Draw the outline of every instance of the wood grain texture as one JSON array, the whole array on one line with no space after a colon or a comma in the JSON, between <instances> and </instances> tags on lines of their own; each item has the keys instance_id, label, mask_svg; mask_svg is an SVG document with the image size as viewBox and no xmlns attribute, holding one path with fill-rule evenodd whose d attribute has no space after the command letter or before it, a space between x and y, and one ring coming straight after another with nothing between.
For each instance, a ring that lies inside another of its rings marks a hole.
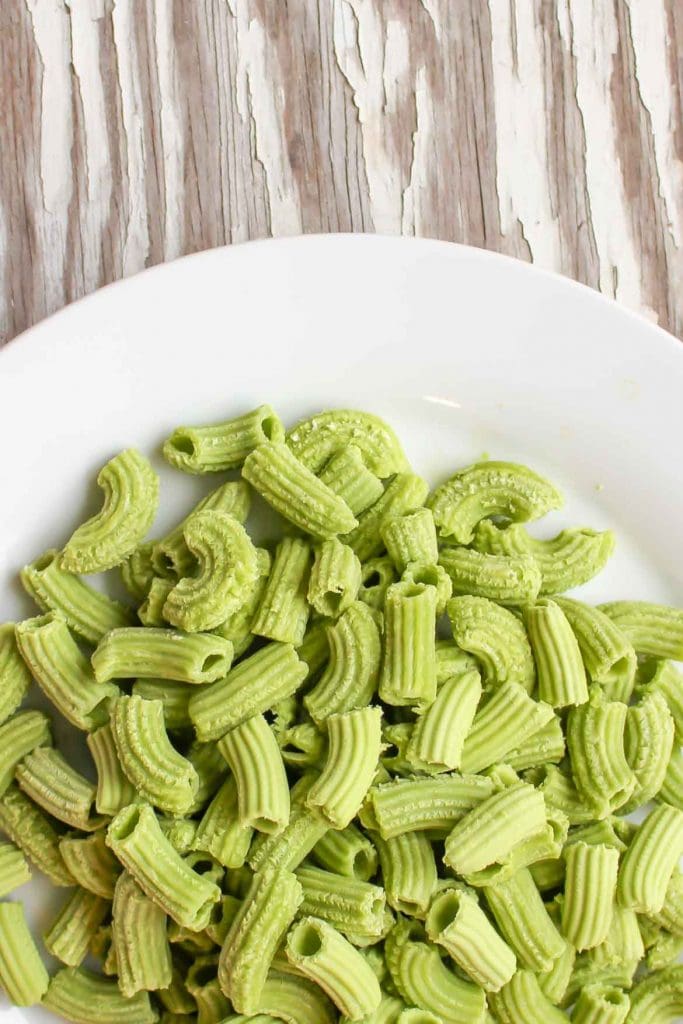
<instances>
[{"instance_id":1,"label":"wood grain texture","mask_svg":"<svg viewBox=\"0 0 683 1024\"><path fill-rule=\"evenodd\" d=\"M438 237L505 252L595 286L680 336L683 332L683 8L682 0L1 0L0 22L0 341L5 341L61 306L113 280L185 253L231 242L304 232L371 231Z\"/></svg>"}]
</instances>

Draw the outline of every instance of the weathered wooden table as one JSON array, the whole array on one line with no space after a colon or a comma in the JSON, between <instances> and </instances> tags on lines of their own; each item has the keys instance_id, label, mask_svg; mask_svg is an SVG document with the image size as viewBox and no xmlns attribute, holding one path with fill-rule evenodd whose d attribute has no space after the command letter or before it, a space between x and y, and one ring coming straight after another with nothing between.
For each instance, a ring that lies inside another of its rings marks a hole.
<instances>
[{"instance_id":1,"label":"weathered wooden table","mask_svg":"<svg viewBox=\"0 0 683 1024\"><path fill-rule=\"evenodd\" d=\"M67 303L101 285L182 253L246 239L303 232L372 231L434 236L511 253L595 286L678 334L683 333L683 0L0 0L0 343Z\"/></svg>"}]
</instances>

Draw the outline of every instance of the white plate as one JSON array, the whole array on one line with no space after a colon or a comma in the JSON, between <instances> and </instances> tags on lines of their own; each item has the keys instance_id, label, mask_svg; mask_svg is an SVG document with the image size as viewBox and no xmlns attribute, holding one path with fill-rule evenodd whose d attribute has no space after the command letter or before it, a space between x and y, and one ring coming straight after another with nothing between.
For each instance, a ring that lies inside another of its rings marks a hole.
<instances>
[{"instance_id":1,"label":"white plate","mask_svg":"<svg viewBox=\"0 0 683 1024\"><path fill-rule=\"evenodd\" d=\"M576 523L616 529L619 543L616 555L601 578L582 590L588 600L640 597L674 603L683 601L683 514L680 447L683 436L683 347L676 340L587 289L503 257L445 243L365 236L326 236L258 243L201 253L109 287L40 324L0 353L0 437L3 443L0 512L0 591L2 620L24 616L32 610L16 584L16 569L46 548L62 544L76 524L97 506L94 471L118 450L132 444L153 455L162 476L162 505L155 529L163 530L210 484L169 471L157 456L160 442L175 425L224 418L267 400L288 420L332 404L366 408L385 416L397 429L416 468L432 481L483 453L526 461L562 485L567 506L540 526L539 535ZM48 1015L2 1007L3 1021L48 1020ZM33 920L43 925L50 914L41 896L32 906Z\"/></svg>"}]
</instances>

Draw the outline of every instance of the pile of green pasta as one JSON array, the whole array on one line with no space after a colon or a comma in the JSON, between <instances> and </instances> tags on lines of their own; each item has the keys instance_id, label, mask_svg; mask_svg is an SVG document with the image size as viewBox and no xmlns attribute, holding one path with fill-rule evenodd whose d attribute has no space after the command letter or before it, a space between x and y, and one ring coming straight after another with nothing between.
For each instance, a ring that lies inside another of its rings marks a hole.
<instances>
[{"instance_id":1,"label":"pile of green pasta","mask_svg":"<svg viewBox=\"0 0 683 1024\"><path fill-rule=\"evenodd\" d=\"M373 414L329 410L286 429L269 406L221 424L175 430L163 446L166 459L181 472L224 476L168 535L147 541L157 511L159 482L148 460L132 448L111 459L97 477L105 498L98 514L77 528L62 550L50 550L22 570L21 579L41 615L0 627L0 826L0 897L30 879L30 864L69 892L41 942L58 964L48 972L19 902L0 902L0 983L14 1004L44 1006L71 1021L179 1024L233 1022L331 1024L339 1019L377 1024L550 1024L660 1024L683 1012L683 872L683 677L672 662L683 659L683 610L629 599L595 607L561 595L601 571L615 547L611 532L567 528L550 540L534 539L522 524L561 506L553 485L522 465L485 460L460 470L434 490L411 470L394 432ZM33 680L72 727L85 733L94 768L90 782L53 744L50 718L39 710L18 710ZM263 500L282 517L280 538L256 545L244 527L253 499ZM132 601L111 600L81 577L117 567ZM625 816L645 803L647 814L638 827Z\"/></svg>"}]
</instances>

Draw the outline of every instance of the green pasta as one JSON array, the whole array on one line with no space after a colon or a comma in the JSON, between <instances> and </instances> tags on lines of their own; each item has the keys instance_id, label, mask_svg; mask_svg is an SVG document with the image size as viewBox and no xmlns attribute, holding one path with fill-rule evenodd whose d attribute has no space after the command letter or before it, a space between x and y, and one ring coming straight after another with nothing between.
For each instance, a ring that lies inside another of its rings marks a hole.
<instances>
[{"instance_id":1,"label":"green pasta","mask_svg":"<svg viewBox=\"0 0 683 1024\"><path fill-rule=\"evenodd\" d=\"M653 799L661 790L670 760L674 741L674 721L662 692L651 691L638 704L628 708L625 726L624 742L626 758L636 778L636 787L630 799L623 809L623 814L631 811Z\"/></svg>"},{"instance_id":2,"label":"green pasta","mask_svg":"<svg viewBox=\"0 0 683 1024\"><path fill-rule=\"evenodd\" d=\"M143 625L151 627L166 627L168 623L164 616L164 609L166 601L175 585L173 581L165 578L155 577L152 581L148 592L143 602L137 610L138 619Z\"/></svg>"},{"instance_id":3,"label":"green pasta","mask_svg":"<svg viewBox=\"0 0 683 1024\"><path fill-rule=\"evenodd\" d=\"M484 554L465 547L446 547L441 550L440 562L450 577L453 585L453 593L490 599L503 605L522 605L535 601L539 594L541 583L541 573L533 557L527 555L509 556Z\"/></svg>"},{"instance_id":4,"label":"green pasta","mask_svg":"<svg viewBox=\"0 0 683 1024\"><path fill-rule=\"evenodd\" d=\"M433 513L425 507L414 512L399 516L390 516L383 521L380 530L381 537L398 573L402 574L410 562L434 564L438 561L438 545Z\"/></svg>"},{"instance_id":5,"label":"green pasta","mask_svg":"<svg viewBox=\"0 0 683 1024\"><path fill-rule=\"evenodd\" d=\"M481 678L477 670L471 670L461 675L457 675L446 681L438 692L434 701L419 717L410 737L406 752L407 759L415 768L430 772L443 772L460 768L464 743L471 728L482 693Z\"/></svg>"},{"instance_id":6,"label":"green pasta","mask_svg":"<svg viewBox=\"0 0 683 1024\"><path fill-rule=\"evenodd\" d=\"M549 915L528 869L523 868L510 878L484 889L486 900L501 933L516 955L521 966L537 972L550 970L555 960L564 953L565 943Z\"/></svg>"},{"instance_id":7,"label":"green pasta","mask_svg":"<svg viewBox=\"0 0 683 1024\"><path fill-rule=\"evenodd\" d=\"M70 886L74 884L74 878L65 863L60 851L59 836L46 815L38 808L14 785L10 785L0 799L0 828L6 835L26 856L30 862L44 874L57 886Z\"/></svg>"},{"instance_id":8,"label":"green pasta","mask_svg":"<svg viewBox=\"0 0 683 1024\"><path fill-rule=\"evenodd\" d=\"M41 747L26 755L16 771L16 779L22 791L51 816L77 829L93 831L104 823L105 818L90 818L96 795L96 786L71 767L60 752L51 747Z\"/></svg>"},{"instance_id":9,"label":"green pasta","mask_svg":"<svg viewBox=\"0 0 683 1024\"><path fill-rule=\"evenodd\" d=\"M599 609L565 597L556 597L556 601L566 616L576 636L587 672L591 680L602 685L608 699L628 701L633 689L637 664L636 653L628 637Z\"/></svg>"},{"instance_id":10,"label":"green pasta","mask_svg":"<svg viewBox=\"0 0 683 1024\"><path fill-rule=\"evenodd\" d=\"M6 721L18 708L27 692L31 681L31 674L24 660L19 652L15 635L15 624L10 622L0 625L0 725Z\"/></svg>"},{"instance_id":11,"label":"green pasta","mask_svg":"<svg viewBox=\"0 0 683 1024\"><path fill-rule=\"evenodd\" d=\"M72 884L76 883L86 890L109 900L113 899L116 881L123 868L106 844L106 833L101 830L87 837L68 834L59 841L59 853L70 874L72 881L64 884Z\"/></svg>"},{"instance_id":12,"label":"green pasta","mask_svg":"<svg viewBox=\"0 0 683 1024\"><path fill-rule=\"evenodd\" d=\"M328 757L322 772L310 790L307 800L308 807L318 811L332 828L346 828L356 815L371 784L380 754L382 713L380 707L368 707L330 716L326 721L328 737Z\"/></svg>"},{"instance_id":13,"label":"green pasta","mask_svg":"<svg viewBox=\"0 0 683 1024\"><path fill-rule=\"evenodd\" d=\"M313 774L305 774L293 786L290 795L290 811L289 820L282 831L276 834L260 833L251 846L249 853L249 864L255 871L269 866L294 870L329 831L329 824L317 811L309 809L307 805L308 795L317 777Z\"/></svg>"},{"instance_id":14,"label":"green pasta","mask_svg":"<svg viewBox=\"0 0 683 1024\"><path fill-rule=\"evenodd\" d=\"M386 555L369 559L361 564L361 583L358 594L358 599L370 607L379 611L383 608L387 590L398 578L390 558Z\"/></svg>"},{"instance_id":15,"label":"green pasta","mask_svg":"<svg viewBox=\"0 0 683 1024\"><path fill-rule=\"evenodd\" d=\"M284 934L291 923L301 903L302 891L300 884L292 873L280 868L265 868L255 874L250 888L222 946L218 971L220 987L238 1012L250 1014L258 1012L263 990L274 954Z\"/></svg>"},{"instance_id":16,"label":"green pasta","mask_svg":"<svg viewBox=\"0 0 683 1024\"><path fill-rule=\"evenodd\" d=\"M171 744L165 729L163 705L161 701L145 700L138 696L121 696L112 709L111 726L119 760L124 772L142 798L163 810L175 814L185 814L191 807L197 792L199 781L197 773L192 764L178 753Z\"/></svg>"},{"instance_id":17,"label":"green pasta","mask_svg":"<svg viewBox=\"0 0 683 1024\"><path fill-rule=\"evenodd\" d=\"M477 772L505 759L507 753L529 738L553 718L553 710L548 704L534 701L519 683L507 682L496 688L486 702L480 705L474 718L472 727L464 743L460 767L463 772Z\"/></svg>"},{"instance_id":18,"label":"green pasta","mask_svg":"<svg viewBox=\"0 0 683 1024\"><path fill-rule=\"evenodd\" d=\"M120 564L137 548L152 524L157 511L159 484L157 476L147 459L134 449L127 449L114 457L101 469L97 477L97 484L103 492L104 500L100 511L76 529L64 548L60 566L69 573L95 573Z\"/></svg>"},{"instance_id":19,"label":"green pasta","mask_svg":"<svg viewBox=\"0 0 683 1024\"><path fill-rule=\"evenodd\" d=\"M112 936L117 950L117 970L119 987L124 997L129 998L142 991L152 991L168 988L172 979L171 954L166 929L167 918L165 911L146 896L133 877L127 872L123 872L117 881L112 908Z\"/></svg>"},{"instance_id":20,"label":"green pasta","mask_svg":"<svg viewBox=\"0 0 683 1024\"><path fill-rule=\"evenodd\" d=\"M122 995L116 980L103 978L84 968L64 968L52 977L48 990L43 999L43 1006L57 1014L76 1024L91 1024L96 1021L100 1024L153 1024L159 1017L151 1005L148 993L140 992L129 1000Z\"/></svg>"},{"instance_id":21,"label":"green pasta","mask_svg":"<svg viewBox=\"0 0 683 1024\"><path fill-rule=\"evenodd\" d=\"M371 808L375 827L385 840L409 832L438 830L447 836L452 828L475 807L487 799L492 794L493 784L491 780L482 776L449 773L434 777L413 777L398 779L375 786L369 791L367 803Z\"/></svg>"},{"instance_id":22,"label":"green pasta","mask_svg":"<svg viewBox=\"0 0 683 1024\"><path fill-rule=\"evenodd\" d=\"M290 643L297 647L303 642L310 611L307 600L312 551L309 543L299 538L284 538L277 547L269 577L251 627L253 634L284 643Z\"/></svg>"},{"instance_id":23,"label":"green pasta","mask_svg":"<svg viewBox=\"0 0 683 1024\"><path fill-rule=\"evenodd\" d=\"M32 751L52 744L52 733L50 721L41 711L24 711L16 714L0 727L0 763L3 767L0 771L0 795L5 792L12 781L17 767Z\"/></svg>"},{"instance_id":24,"label":"green pasta","mask_svg":"<svg viewBox=\"0 0 683 1024\"><path fill-rule=\"evenodd\" d=\"M240 824L238 812L238 794L235 779L231 776L222 785L209 805L200 821L192 842L192 850L206 852L221 864L228 868L242 867L246 861L253 834L253 828Z\"/></svg>"},{"instance_id":25,"label":"green pasta","mask_svg":"<svg viewBox=\"0 0 683 1024\"><path fill-rule=\"evenodd\" d=\"M498 934L475 899L463 891L451 889L437 895L431 905L426 920L426 930L430 939L444 948L460 968L476 983L489 992L499 991L512 977L516 968L516 957L510 948Z\"/></svg>"},{"instance_id":26,"label":"green pasta","mask_svg":"<svg viewBox=\"0 0 683 1024\"><path fill-rule=\"evenodd\" d=\"M200 685L214 682L227 674L231 664L233 653L232 643L213 634L188 634L171 629L132 627L110 631L99 644L92 657L92 663L96 679L101 683L114 678L160 678L187 682Z\"/></svg>"},{"instance_id":27,"label":"green pasta","mask_svg":"<svg viewBox=\"0 0 683 1024\"><path fill-rule=\"evenodd\" d=\"M655 660L647 663L644 667L647 671L646 678L637 688L638 695L642 698L659 692L664 698L674 720L675 732L675 741L679 746L683 741L683 677L672 662L665 660Z\"/></svg>"},{"instance_id":28,"label":"green pasta","mask_svg":"<svg viewBox=\"0 0 683 1024\"><path fill-rule=\"evenodd\" d=\"M165 442L163 448L163 455L171 465L184 472L198 474L218 472L238 467L255 448L267 442L283 442L285 435L284 426L270 406L262 405L253 410L233 419L211 425L194 427L177 427Z\"/></svg>"},{"instance_id":29,"label":"green pasta","mask_svg":"<svg viewBox=\"0 0 683 1024\"><path fill-rule=\"evenodd\" d=\"M453 589L452 581L442 566L434 563L416 562L409 562L406 567L401 577L402 582L412 584L420 584L434 587L436 591L436 613L438 618L443 614L452 595Z\"/></svg>"},{"instance_id":30,"label":"green pasta","mask_svg":"<svg viewBox=\"0 0 683 1024\"><path fill-rule=\"evenodd\" d=\"M479 670L479 664L476 658L463 650L455 643L449 640L436 640L436 659L437 687L441 686L449 679L456 675L460 675L470 670L475 669Z\"/></svg>"},{"instance_id":31,"label":"green pasta","mask_svg":"<svg viewBox=\"0 0 683 1024\"><path fill-rule=\"evenodd\" d=\"M558 594L586 583L602 570L614 551L615 539L612 531L599 532L585 528L566 529L550 540L539 540L530 536L523 526L514 524L502 530L491 521L482 521L477 528L474 540L475 547L481 552L507 556L528 554L534 557L542 573L541 595Z\"/></svg>"},{"instance_id":32,"label":"green pasta","mask_svg":"<svg viewBox=\"0 0 683 1024\"><path fill-rule=\"evenodd\" d=\"M378 864L378 857L376 849L371 840L353 824L342 830L329 830L317 841L311 852L313 858L321 867L338 874L362 881L368 881L376 872Z\"/></svg>"},{"instance_id":33,"label":"green pasta","mask_svg":"<svg viewBox=\"0 0 683 1024\"><path fill-rule=\"evenodd\" d=\"M244 602L238 610L226 618L214 631L218 635L232 642L236 659L242 656L252 644L255 636L252 630L252 625L255 614L261 603L268 582L272 561L270 554L266 549L256 548L256 565L257 575L256 582L247 594L243 596Z\"/></svg>"},{"instance_id":34,"label":"green pasta","mask_svg":"<svg viewBox=\"0 0 683 1024\"><path fill-rule=\"evenodd\" d=\"M337 931L329 923L308 915L293 927L287 937L286 954L291 964L323 989L343 1015L350 1021L360 1021L379 1007L381 999L380 987L375 974L359 952Z\"/></svg>"},{"instance_id":35,"label":"green pasta","mask_svg":"<svg viewBox=\"0 0 683 1024\"><path fill-rule=\"evenodd\" d=\"M386 907L386 897L383 889L379 886L307 865L297 868L296 876L302 887L303 897L300 912L326 921L347 936L367 936L376 941L382 937Z\"/></svg>"},{"instance_id":36,"label":"green pasta","mask_svg":"<svg viewBox=\"0 0 683 1024\"><path fill-rule=\"evenodd\" d=\"M111 724L108 723L87 736L87 741L97 772L97 783L95 803L98 814L114 815L124 807L133 802L135 795L134 787L127 777L119 759Z\"/></svg>"},{"instance_id":37,"label":"green pasta","mask_svg":"<svg viewBox=\"0 0 683 1024\"><path fill-rule=\"evenodd\" d=\"M329 649L329 659L319 682L304 696L304 703L311 717L320 724L331 715L362 708L372 699L377 685L381 659L381 642L378 627L369 608L360 602L355 602L332 625L327 626L327 638Z\"/></svg>"},{"instance_id":38,"label":"green pasta","mask_svg":"<svg viewBox=\"0 0 683 1024\"><path fill-rule=\"evenodd\" d=\"M623 856L619 872L617 895L619 903L624 907L631 908L640 913L659 913L664 905L668 885L674 870L683 851L683 811L663 803L653 810L640 826L633 840Z\"/></svg>"},{"instance_id":39,"label":"green pasta","mask_svg":"<svg viewBox=\"0 0 683 1024\"><path fill-rule=\"evenodd\" d=\"M179 681L149 678L136 680L130 694L149 701L158 700L163 704L164 722L168 731L177 731L191 728L192 724L189 712L189 701L195 691L192 684Z\"/></svg>"},{"instance_id":40,"label":"green pasta","mask_svg":"<svg viewBox=\"0 0 683 1024\"><path fill-rule=\"evenodd\" d=\"M65 965L72 967L79 967L87 955L93 937L104 921L110 909L106 899L78 887L64 905L44 937L45 946L49 953Z\"/></svg>"},{"instance_id":41,"label":"green pasta","mask_svg":"<svg viewBox=\"0 0 683 1024\"><path fill-rule=\"evenodd\" d=\"M257 1013L249 1017L238 1017L226 1018L230 1024L245 1024L250 1021L254 1024L273 1024L274 1019L281 1020L288 1024L336 1024L338 1017L333 1004L318 986L301 976L292 976L272 969L268 974L262 989Z\"/></svg>"},{"instance_id":42,"label":"green pasta","mask_svg":"<svg viewBox=\"0 0 683 1024\"><path fill-rule=\"evenodd\" d=\"M626 635L638 654L653 656L659 658L670 658L674 660L683 660L683 609L679 609L643 601L618 601L599 606L601 611Z\"/></svg>"},{"instance_id":43,"label":"green pasta","mask_svg":"<svg viewBox=\"0 0 683 1024\"><path fill-rule=\"evenodd\" d=\"M329 459L317 475L331 490L345 501L356 517L375 503L383 493L383 482L366 466L361 450L354 443L338 449Z\"/></svg>"},{"instance_id":44,"label":"green pasta","mask_svg":"<svg viewBox=\"0 0 683 1024\"><path fill-rule=\"evenodd\" d=\"M678 808L683 811L683 752L680 747L674 747L666 771L657 799Z\"/></svg>"},{"instance_id":45,"label":"green pasta","mask_svg":"<svg viewBox=\"0 0 683 1024\"><path fill-rule=\"evenodd\" d=\"M392 585L386 593L385 610L384 654L379 683L379 695L384 702L396 706L423 706L431 704L436 695L436 668L434 638L436 619L436 589L430 586L402 582Z\"/></svg>"},{"instance_id":46,"label":"green pasta","mask_svg":"<svg viewBox=\"0 0 683 1024\"><path fill-rule=\"evenodd\" d=\"M512 768L519 771L539 765L558 763L564 758L566 748L562 723L559 717L554 716L546 724L526 738L521 744L505 754L505 762Z\"/></svg>"},{"instance_id":47,"label":"green pasta","mask_svg":"<svg viewBox=\"0 0 683 1024\"><path fill-rule=\"evenodd\" d=\"M683 1013L683 965L678 965L645 977L636 984L630 994L631 1007L626 1024L662 1024Z\"/></svg>"},{"instance_id":48,"label":"green pasta","mask_svg":"<svg viewBox=\"0 0 683 1024\"><path fill-rule=\"evenodd\" d=\"M328 459L350 444L357 446L367 467L378 477L385 478L404 469L407 463L399 441L394 432L382 419L367 412L341 409L319 413L297 423L287 434L287 443L297 457L314 472L318 472Z\"/></svg>"},{"instance_id":49,"label":"green pasta","mask_svg":"<svg viewBox=\"0 0 683 1024\"><path fill-rule=\"evenodd\" d=\"M588 685L580 648L570 624L559 605L549 599L544 599L525 609L524 620L533 652L537 670L539 698L555 708L585 704L588 699Z\"/></svg>"},{"instance_id":50,"label":"green pasta","mask_svg":"<svg viewBox=\"0 0 683 1024\"><path fill-rule=\"evenodd\" d=\"M61 567L59 550L51 549L21 570L20 577L25 589L34 599L43 612L55 611L62 615L70 629L86 642L96 645L105 633L112 629L131 625L133 620L132 612L119 602L112 600Z\"/></svg>"},{"instance_id":51,"label":"green pasta","mask_svg":"<svg viewBox=\"0 0 683 1024\"><path fill-rule=\"evenodd\" d=\"M548 807L561 811L568 819L571 825L585 824L597 818L607 818L611 812L610 806L603 800L599 805L585 800L577 788L572 778L555 765L547 764L532 770L533 778L529 772L528 776L541 791Z\"/></svg>"},{"instance_id":52,"label":"green pasta","mask_svg":"<svg viewBox=\"0 0 683 1024\"><path fill-rule=\"evenodd\" d=\"M488 1000L499 1024L561 1024L567 1019L564 1013L552 1005L542 992L538 979L532 971L522 969L516 972L510 981L497 993L493 993Z\"/></svg>"},{"instance_id":53,"label":"green pasta","mask_svg":"<svg viewBox=\"0 0 683 1024\"><path fill-rule=\"evenodd\" d=\"M577 842L568 847L565 852L566 875L562 916L562 932L577 950L594 948L605 940L610 927L619 863L619 851L610 846Z\"/></svg>"},{"instance_id":54,"label":"green pasta","mask_svg":"<svg viewBox=\"0 0 683 1024\"><path fill-rule=\"evenodd\" d=\"M216 740L228 731L290 696L296 691L308 673L307 664L300 659L292 646L273 642L238 664L226 675L212 686L201 689L191 699L189 708L198 738L203 741Z\"/></svg>"},{"instance_id":55,"label":"green pasta","mask_svg":"<svg viewBox=\"0 0 683 1024\"><path fill-rule=\"evenodd\" d=\"M0 842L0 898L3 898L30 880L32 876L29 865L22 851L11 842Z\"/></svg>"},{"instance_id":56,"label":"green pasta","mask_svg":"<svg viewBox=\"0 0 683 1024\"><path fill-rule=\"evenodd\" d=\"M630 1002L628 995L618 988L600 984L590 985L582 990L576 1003L572 1019L577 1024L623 1024L629 1014Z\"/></svg>"},{"instance_id":57,"label":"green pasta","mask_svg":"<svg viewBox=\"0 0 683 1024\"><path fill-rule=\"evenodd\" d=\"M220 900L221 893L217 886L203 878L189 867L164 836L151 807L143 804L134 804L118 813L108 828L107 843L117 858L136 880L142 891L180 925L194 931L201 931L207 926L213 905Z\"/></svg>"},{"instance_id":58,"label":"green pasta","mask_svg":"<svg viewBox=\"0 0 683 1024\"><path fill-rule=\"evenodd\" d=\"M281 832L288 823L290 811L290 794L284 766L278 745L272 730L263 715L255 715L228 732L219 742L218 748L228 764L235 778L238 802L238 821L241 826L269 834Z\"/></svg>"},{"instance_id":59,"label":"green pasta","mask_svg":"<svg viewBox=\"0 0 683 1024\"><path fill-rule=\"evenodd\" d=\"M214 954L197 958L189 968L186 978L186 987L195 1000L198 1012L197 1019L197 1024L220 1024L231 1011L232 1007L230 1003L222 992L216 974L218 955Z\"/></svg>"},{"instance_id":60,"label":"green pasta","mask_svg":"<svg viewBox=\"0 0 683 1024\"><path fill-rule=\"evenodd\" d=\"M153 580L156 574L152 559L152 554L154 543L150 541L141 544L120 564L119 569L122 581L125 588L134 599L139 602L144 600L148 593Z\"/></svg>"},{"instance_id":61,"label":"green pasta","mask_svg":"<svg viewBox=\"0 0 683 1024\"><path fill-rule=\"evenodd\" d=\"M619 701L607 701L600 687L594 684L591 688L589 702L570 711L567 726L567 743L571 759L573 777L577 787L584 800L597 808L594 817L605 816L598 808L604 807L615 810L623 806L630 798L637 784L635 776L626 759L624 744L624 732L628 707Z\"/></svg>"},{"instance_id":62,"label":"green pasta","mask_svg":"<svg viewBox=\"0 0 683 1024\"><path fill-rule=\"evenodd\" d=\"M423 506L429 490L428 484L421 477L409 472L398 472L389 483L379 499L361 515L355 529L342 539L353 549L362 563L380 554L383 550L383 542L380 531L383 524L390 517L412 512Z\"/></svg>"},{"instance_id":63,"label":"green pasta","mask_svg":"<svg viewBox=\"0 0 683 1024\"><path fill-rule=\"evenodd\" d=\"M482 597L460 596L448 601L447 611L456 643L461 649L474 655L481 667L484 681L487 685L496 686L506 682L518 682L529 694L533 691L536 680L535 664L525 627L513 613Z\"/></svg>"},{"instance_id":64,"label":"green pasta","mask_svg":"<svg viewBox=\"0 0 683 1024\"><path fill-rule=\"evenodd\" d=\"M361 563L351 548L341 543L336 537L322 543L316 553L309 580L307 600L319 615L336 618L352 605L357 596L361 581Z\"/></svg>"},{"instance_id":65,"label":"green pasta","mask_svg":"<svg viewBox=\"0 0 683 1024\"><path fill-rule=\"evenodd\" d=\"M423 831L400 834L385 841L376 835L375 842L378 852L387 902L396 912L414 916L424 916L437 886L437 872L434 854L431 844Z\"/></svg>"},{"instance_id":66,"label":"green pasta","mask_svg":"<svg viewBox=\"0 0 683 1024\"><path fill-rule=\"evenodd\" d=\"M0 984L13 1003L19 1006L30 1006L40 1002L48 988L49 978L27 924L22 903L0 903Z\"/></svg>"},{"instance_id":67,"label":"green pasta","mask_svg":"<svg viewBox=\"0 0 683 1024\"><path fill-rule=\"evenodd\" d=\"M16 636L18 647L32 675L47 697L70 723L80 729L91 731L107 721L111 704L119 695L118 687L96 679L89 662L71 635L65 621L55 612L28 620L16 625Z\"/></svg>"}]
</instances>

